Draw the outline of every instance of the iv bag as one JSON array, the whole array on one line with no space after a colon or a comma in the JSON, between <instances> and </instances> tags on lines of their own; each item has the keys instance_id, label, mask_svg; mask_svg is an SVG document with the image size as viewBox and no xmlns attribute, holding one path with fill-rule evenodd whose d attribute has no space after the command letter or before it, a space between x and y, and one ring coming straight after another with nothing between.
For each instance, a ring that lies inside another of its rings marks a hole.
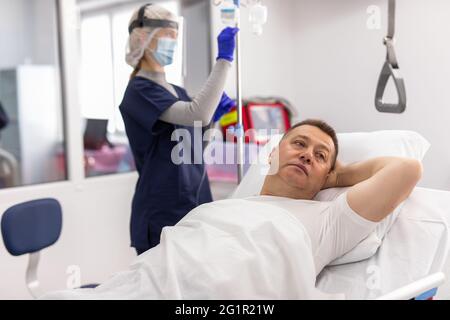
<instances>
[{"instance_id":1,"label":"iv bag","mask_svg":"<svg viewBox=\"0 0 450 320\"><path fill-rule=\"evenodd\" d=\"M262 27L267 21L268 16L268 12L267 7L260 4L254 4L250 9L249 16L249 20L252 25L253 29L253 33L257 35L261 35L263 31L263 27Z\"/></svg>"},{"instance_id":2,"label":"iv bag","mask_svg":"<svg viewBox=\"0 0 450 320\"><path fill-rule=\"evenodd\" d=\"M222 7L221 8L221 17L223 24L227 25L228 26L235 26L238 20L239 10L235 5L233 1L232 0L228 0L224 2Z\"/></svg>"}]
</instances>

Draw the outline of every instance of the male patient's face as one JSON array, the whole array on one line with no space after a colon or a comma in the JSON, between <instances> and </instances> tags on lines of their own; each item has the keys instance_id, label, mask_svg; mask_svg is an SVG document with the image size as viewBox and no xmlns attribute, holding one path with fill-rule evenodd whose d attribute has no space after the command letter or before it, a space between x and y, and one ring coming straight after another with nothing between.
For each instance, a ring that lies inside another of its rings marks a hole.
<instances>
[{"instance_id":1,"label":"male patient's face","mask_svg":"<svg viewBox=\"0 0 450 320\"><path fill-rule=\"evenodd\" d=\"M281 141L279 147L273 151L275 152L279 151L278 159L272 155L271 160L271 166L278 166L278 171L277 175L287 184L291 187L298 188L303 192L313 197L319 192L325 183L331 168L335 150L332 138L315 126L308 125L304 125L294 129Z\"/></svg>"}]
</instances>

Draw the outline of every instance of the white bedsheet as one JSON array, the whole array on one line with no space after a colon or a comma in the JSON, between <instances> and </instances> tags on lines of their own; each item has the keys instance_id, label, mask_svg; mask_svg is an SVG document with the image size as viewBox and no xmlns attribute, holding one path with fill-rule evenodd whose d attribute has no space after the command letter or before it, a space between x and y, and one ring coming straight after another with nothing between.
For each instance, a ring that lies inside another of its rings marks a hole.
<instances>
[{"instance_id":1,"label":"white bedsheet","mask_svg":"<svg viewBox=\"0 0 450 320\"><path fill-rule=\"evenodd\" d=\"M325 295L315 288L315 272L310 240L302 224L287 211L274 206L243 199L233 199L203 205L192 211L174 227L164 228L160 245L139 256L128 271L118 273L98 288L67 291L62 291L46 295L44 299L324 299L343 298L342 295Z\"/></svg>"},{"instance_id":2,"label":"white bedsheet","mask_svg":"<svg viewBox=\"0 0 450 320\"><path fill-rule=\"evenodd\" d=\"M420 188L416 188L404 205L398 218L385 238L378 252L371 258L357 263L328 267L322 271L317 280L317 287L326 292L344 292L347 299L371 299L390 292L398 288L436 272L442 271L448 255L449 247L450 192L440 191ZM450 274L446 273L449 279Z\"/></svg>"}]
</instances>

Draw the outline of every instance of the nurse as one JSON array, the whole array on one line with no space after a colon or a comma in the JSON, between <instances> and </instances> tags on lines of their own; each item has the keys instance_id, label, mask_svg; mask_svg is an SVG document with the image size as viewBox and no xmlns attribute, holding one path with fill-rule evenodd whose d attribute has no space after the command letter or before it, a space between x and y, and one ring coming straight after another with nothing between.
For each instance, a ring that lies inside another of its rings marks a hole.
<instances>
[{"instance_id":1,"label":"nurse","mask_svg":"<svg viewBox=\"0 0 450 320\"><path fill-rule=\"evenodd\" d=\"M171 158L172 152L179 142L171 140L175 129L188 130L193 138L194 122L199 122L205 127L235 106L233 102L223 91L234 56L236 28L225 28L218 37L219 47L218 58L208 79L199 94L191 99L183 88L168 83L165 76L164 67L171 64L177 44L179 18L161 6L148 4L134 12L129 25L129 48L125 61L134 68L120 108L139 176L133 198L130 228L131 234L131 245L140 254L159 244L162 227L173 226L198 205L213 201L204 165L192 159L191 163L175 164ZM194 142L190 153L194 155Z\"/></svg>"}]
</instances>

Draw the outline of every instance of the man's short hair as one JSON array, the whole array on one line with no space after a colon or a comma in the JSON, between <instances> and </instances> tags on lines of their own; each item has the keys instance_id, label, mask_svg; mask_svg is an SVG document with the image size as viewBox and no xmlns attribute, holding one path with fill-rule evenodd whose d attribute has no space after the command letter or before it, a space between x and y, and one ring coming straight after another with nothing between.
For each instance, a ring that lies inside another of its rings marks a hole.
<instances>
[{"instance_id":1,"label":"man's short hair","mask_svg":"<svg viewBox=\"0 0 450 320\"><path fill-rule=\"evenodd\" d=\"M318 128L329 136L330 136L333 142L335 148L335 152L332 164L331 170L334 170L336 163L338 153L339 149L338 140L335 130L328 124L324 121L315 119L308 119L294 125L284 134L283 139L292 131L297 128L301 126L308 125L313 126Z\"/></svg>"}]
</instances>

